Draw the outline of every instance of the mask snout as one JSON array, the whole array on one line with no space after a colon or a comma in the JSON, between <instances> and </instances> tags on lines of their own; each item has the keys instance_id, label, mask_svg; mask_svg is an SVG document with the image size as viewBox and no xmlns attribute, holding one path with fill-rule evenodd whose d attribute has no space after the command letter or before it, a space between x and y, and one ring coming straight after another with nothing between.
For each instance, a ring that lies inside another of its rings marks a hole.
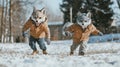
<instances>
[{"instance_id":1,"label":"mask snout","mask_svg":"<svg viewBox=\"0 0 120 67\"><path fill-rule=\"evenodd\" d=\"M84 25L84 23L81 24Z\"/></svg>"}]
</instances>

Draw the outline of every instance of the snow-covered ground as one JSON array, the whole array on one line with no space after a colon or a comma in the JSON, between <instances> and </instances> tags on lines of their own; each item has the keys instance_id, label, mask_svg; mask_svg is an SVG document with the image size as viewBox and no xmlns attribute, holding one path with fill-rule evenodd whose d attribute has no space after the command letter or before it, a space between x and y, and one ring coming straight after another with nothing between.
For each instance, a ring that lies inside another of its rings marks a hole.
<instances>
[{"instance_id":1,"label":"snow-covered ground","mask_svg":"<svg viewBox=\"0 0 120 67\"><path fill-rule=\"evenodd\" d=\"M117 34L105 34L102 36L91 36L89 40L89 44L90 43L103 42L120 42L120 33L115 33Z\"/></svg>"},{"instance_id":2,"label":"snow-covered ground","mask_svg":"<svg viewBox=\"0 0 120 67\"><path fill-rule=\"evenodd\" d=\"M47 55L43 55L37 44L38 51L39 49L39 54L38 54L34 56L30 55L30 54L32 51L29 46L28 43L19 43L9 44L11 43L5 44L0 43L0 67L120 67L120 43L107 42L101 43L88 43L87 46L87 52L85 56L78 56L78 49L76 50L74 55L72 56L69 55L70 46L72 43L72 41L70 40L67 40L63 41L52 41L51 45L47 45L47 50L49 54Z\"/></svg>"}]
</instances>

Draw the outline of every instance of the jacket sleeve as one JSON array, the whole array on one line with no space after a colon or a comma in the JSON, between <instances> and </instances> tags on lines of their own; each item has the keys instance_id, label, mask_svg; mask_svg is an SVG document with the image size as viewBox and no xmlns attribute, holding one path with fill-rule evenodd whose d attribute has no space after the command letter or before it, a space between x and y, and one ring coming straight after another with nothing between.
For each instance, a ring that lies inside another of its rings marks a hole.
<instances>
[{"instance_id":1,"label":"jacket sleeve","mask_svg":"<svg viewBox=\"0 0 120 67\"><path fill-rule=\"evenodd\" d=\"M100 31L97 29L96 28L92 23L92 34L97 35Z\"/></svg>"},{"instance_id":2,"label":"jacket sleeve","mask_svg":"<svg viewBox=\"0 0 120 67\"><path fill-rule=\"evenodd\" d=\"M29 19L24 25L22 31L23 32L29 29L32 24L32 21Z\"/></svg>"},{"instance_id":3,"label":"jacket sleeve","mask_svg":"<svg viewBox=\"0 0 120 67\"><path fill-rule=\"evenodd\" d=\"M46 34L46 38L50 38L50 30L47 23L46 23L44 27L45 33Z\"/></svg>"}]
</instances>

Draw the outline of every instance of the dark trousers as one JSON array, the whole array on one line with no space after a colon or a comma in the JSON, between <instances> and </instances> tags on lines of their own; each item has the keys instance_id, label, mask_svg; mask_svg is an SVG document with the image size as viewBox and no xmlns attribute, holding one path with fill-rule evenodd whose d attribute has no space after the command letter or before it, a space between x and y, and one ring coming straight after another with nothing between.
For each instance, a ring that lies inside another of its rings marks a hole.
<instances>
[{"instance_id":1,"label":"dark trousers","mask_svg":"<svg viewBox=\"0 0 120 67\"><path fill-rule=\"evenodd\" d=\"M45 41L45 39L43 38L37 38L37 39L31 36L30 35L29 41L29 45L31 48L31 49L35 51L36 50L37 50L36 46L36 42L37 42L40 48L40 49L45 50L46 50Z\"/></svg>"}]
</instances>

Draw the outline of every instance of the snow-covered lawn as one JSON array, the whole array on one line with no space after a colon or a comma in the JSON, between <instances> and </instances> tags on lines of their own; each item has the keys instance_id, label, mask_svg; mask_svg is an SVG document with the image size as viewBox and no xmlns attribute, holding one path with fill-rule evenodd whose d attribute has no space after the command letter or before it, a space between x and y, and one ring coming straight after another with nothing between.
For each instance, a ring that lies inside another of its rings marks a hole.
<instances>
[{"instance_id":1,"label":"snow-covered lawn","mask_svg":"<svg viewBox=\"0 0 120 67\"><path fill-rule=\"evenodd\" d=\"M72 42L71 40L67 40L65 41L52 41L51 45L47 45L48 50L47 50L49 54L47 55L43 55L41 51L38 46L37 44L37 48L39 49L39 54L34 56L30 55L30 54L32 51L29 46L28 43L19 43L9 44L11 43L5 44L0 43L0 67L109 67L120 67L120 43L111 43L113 42L107 43L91 43L87 44L88 49L87 50L87 54L84 56L79 56L77 55L78 51L78 49L76 50L74 55L73 56L69 56L70 44L71 46Z\"/></svg>"},{"instance_id":2,"label":"snow-covered lawn","mask_svg":"<svg viewBox=\"0 0 120 67\"><path fill-rule=\"evenodd\" d=\"M117 34L105 34L102 36L91 36L89 40L89 44L90 43L103 42L120 42L120 33L115 33Z\"/></svg>"}]
</instances>

